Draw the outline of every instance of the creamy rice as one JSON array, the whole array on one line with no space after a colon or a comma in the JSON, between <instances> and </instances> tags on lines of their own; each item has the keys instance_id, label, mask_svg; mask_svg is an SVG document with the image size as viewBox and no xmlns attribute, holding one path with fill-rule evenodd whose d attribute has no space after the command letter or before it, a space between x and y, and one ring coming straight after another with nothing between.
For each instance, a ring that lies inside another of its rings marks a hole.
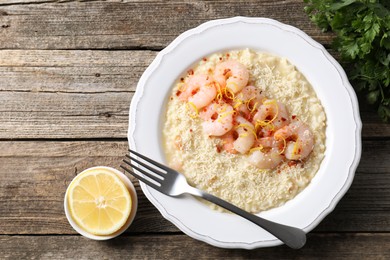
<instances>
[{"instance_id":1,"label":"creamy rice","mask_svg":"<svg viewBox=\"0 0 390 260\"><path fill-rule=\"evenodd\" d=\"M173 86L171 98L168 102L165 123L163 127L164 147L166 157L170 166L182 168L181 172L185 175L189 183L194 186L228 201L243 209L254 213L282 205L287 201L293 198L308 185L318 170L324 156L325 146L325 140L326 118L324 110L312 87L301 73L285 59L265 53L247 49L222 53L218 53L203 59L181 79ZM188 74L211 73L216 64L228 59L236 60L245 65L250 73L249 83L261 89L268 98L275 99L285 104L290 115L294 115L309 126L314 136L314 148L309 157L295 165L285 162L275 169L271 170L261 170L251 165L248 161L248 155L234 154L218 151L217 146L221 141L217 138L209 137L202 132L201 119L191 117L185 102L179 100L176 95L182 81ZM216 209L215 204L209 205Z\"/></svg>"}]
</instances>

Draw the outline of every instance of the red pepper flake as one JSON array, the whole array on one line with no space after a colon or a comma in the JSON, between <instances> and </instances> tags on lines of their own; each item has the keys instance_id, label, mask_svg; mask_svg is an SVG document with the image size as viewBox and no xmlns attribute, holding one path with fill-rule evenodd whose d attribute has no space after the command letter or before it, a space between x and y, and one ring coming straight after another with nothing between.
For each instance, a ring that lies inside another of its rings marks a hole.
<instances>
[{"instance_id":1,"label":"red pepper flake","mask_svg":"<svg viewBox=\"0 0 390 260\"><path fill-rule=\"evenodd\" d=\"M188 74L190 75L194 75L194 73L193 69L189 69L191 70L188 70Z\"/></svg>"},{"instance_id":2,"label":"red pepper flake","mask_svg":"<svg viewBox=\"0 0 390 260\"><path fill-rule=\"evenodd\" d=\"M179 90L176 92L176 96L179 96L182 92Z\"/></svg>"},{"instance_id":3,"label":"red pepper flake","mask_svg":"<svg viewBox=\"0 0 390 260\"><path fill-rule=\"evenodd\" d=\"M292 167L297 165L297 162L295 161L289 161L288 164L288 166Z\"/></svg>"},{"instance_id":4,"label":"red pepper flake","mask_svg":"<svg viewBox=\"0 0 390 260\"><path fill-rule=\"evenodd\" d=\"M283 117L281 119L284 123L286 120L288 120Z\"/></svg>"},{"instance_id":5,"label":"red pepper flake","mask_svg":"<svg viewBox=\"0 0 390 260\"><path fill-rule=\"evenodd\" d=\"M192 133L194 131L191 129L188 130Z\"/></svg>"},{"instance_id":6,"label":"red pepper flake","mask_svg":"<svg viewBox=\"0 0 390 260\"><path fill-rule=\"evenodd\" d=\"M218 114L216 113L214 113L211 117L211 118L213 121L217 119L218 118Z\"/></svg>"},{"instance_id":7,"label":"red pepper flake","mask_svg":"<svg viewBox=\"0 0 390 260\"><path fill-rule=\"evenodd\" d=\"M222 150L222 147L219 145L218 146L217 144L216 149L219 154Z\"/></svg>"},{"instance_id":8,"label":"red pepper flake","mask_svg":"<svg viewBox=\"0 0 390 260\"><path fill-rule=\"evenodd\" d=\"M221 62L223 58L221 57L219 57L219 59Z\"/></svg>"},{"instance_id":9,"label":"red pepper flake","mask_svg":"<svg viewBox=\"0 0 390 260\"><path fill-rule=\"evenodd\" d=\"M184 78L181 78L180 81L184 82Z\"/></svg>"},{"instance_id":10,"label":"red pepper flake","mask_svg":"<svg viewBox=\"0 0 390 260\"><path fill-rule=\"evenodd\" d=\"M228 57L230 57L230 54L228 53L225 55Z\"/></svg>"},{"instance_id":11,"label":"red pepper flake","mask_svg":"<svg viewBox=\"0 0 390 260\"><path fill-rule=\"evenodd\" d=\"M296 117L296 115L292 115L292 116L293 121Z\"/></svg>"},{"instance_id":12,"label":"red pepper flake","mask_svg":"<svg viewBox=\"0 0 390 260\"><path fill-rule=\"evenodd\" d=\"M203 58L203 62L204 60L206 63L207 59L208 58Z\"/></svg>"}]
</instances>

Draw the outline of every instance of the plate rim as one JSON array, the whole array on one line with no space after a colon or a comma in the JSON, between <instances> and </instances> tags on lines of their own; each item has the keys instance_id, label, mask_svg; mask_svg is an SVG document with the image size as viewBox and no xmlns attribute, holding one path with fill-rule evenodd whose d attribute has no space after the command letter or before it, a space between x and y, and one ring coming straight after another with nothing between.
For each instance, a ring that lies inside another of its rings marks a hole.
<instances>
[{"instance_id":1,"label":"plate rim","mask_svg":"<svg viewBox=\"0 0 390 260\"><path fill-rule=\"evenodd\" d=\"M354 157L349 167L348 176L343 185L331 201L315 219L312 223L303 228L304 232L308 232L315 228L328 214L332 212L338 203L348 190L353 181L355 173L361 157L361 133L362 125L356 93L350 83L344 70L341 66L329 53L324 47L301 30L291 25L285 24L273 19L261 17L249 17L237 16L229 18L210 20L182 33L170 43L167 47L160 51L152 62L143 73L139 81L134 95L130 104L129 113L128 140L131 147L136 149L136 143L133 135L136 123L135 121L138 104L143 95L144 89L143 85L151 74L160 64L163 60L165 56L175 49L180 43L189 37L201 33L210 28L221 25L226 25L240 22L250 24L266 24L275 26L280 29L293 33L300 37L313 47L320 50L324 56L334 67L337 71L347 92L352 104L353 120L355 124L355 152ZM224 242L203 234L200 234L189 228L177 218L169 213L150 193L146 185L140 182L141 189L150 202L157 208L164 218L172 223L187 235L196 239L221 248L232 248L253 249L261 247L277 246L283 244L279 239L263 241L255 241L250 243L244 242Z\"/></svg>"}]
</instances>

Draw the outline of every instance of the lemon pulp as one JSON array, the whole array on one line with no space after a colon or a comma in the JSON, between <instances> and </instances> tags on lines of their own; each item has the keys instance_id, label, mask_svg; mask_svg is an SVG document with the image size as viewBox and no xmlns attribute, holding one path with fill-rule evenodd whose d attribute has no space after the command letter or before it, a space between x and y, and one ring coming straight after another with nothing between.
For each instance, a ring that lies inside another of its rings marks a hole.
<instances>
[{"instance_id":1,"label":"lemon pulp","mask_svg":"<svg viewBox=\"0 0 390 260\"><path fill-rule=\"evenodd\" d=\"M69 205L71 216L78 225L87 232L97 235L109 235L114 233L120 229L126 222L130 214L132 206L132 202L130 194L127 188L120 178L113 172L107 169L101 168L84 171L74 179L69 187L68 196Z\"/></svg>"}]
</instances>

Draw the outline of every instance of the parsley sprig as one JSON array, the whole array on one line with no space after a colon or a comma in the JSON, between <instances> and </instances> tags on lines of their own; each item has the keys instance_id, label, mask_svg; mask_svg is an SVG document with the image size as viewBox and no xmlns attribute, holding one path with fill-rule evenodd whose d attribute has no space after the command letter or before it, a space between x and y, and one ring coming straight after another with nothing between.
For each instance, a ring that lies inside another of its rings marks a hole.
<instances>
[{"instance_id":1,"label":"parsley sprig","mask_svg":"<svg viewBox=\"0 0 390 260\"><path fill-rule=\"evenodd\" d=\"M390 0L304 0L306 4L305 9L312 21L316 23L324 31L333 31L336 35L331 46L340 53L342 63L354 88L365 95L368 103L376 106L380 117L386 122L390 122L390 71L389 67L390 61Z\"/></svg>"}]
</instances>

